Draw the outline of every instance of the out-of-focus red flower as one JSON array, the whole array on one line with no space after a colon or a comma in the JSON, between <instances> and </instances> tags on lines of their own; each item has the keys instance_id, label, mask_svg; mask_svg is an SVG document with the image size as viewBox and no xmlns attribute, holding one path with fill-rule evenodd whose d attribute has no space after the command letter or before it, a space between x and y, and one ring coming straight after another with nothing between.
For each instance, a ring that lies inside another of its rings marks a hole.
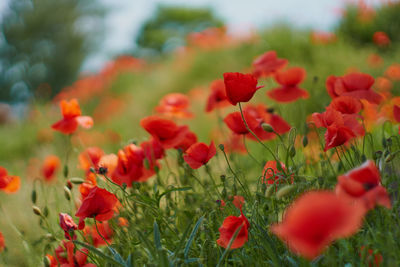
<instances>
[{"instance_id":1,"label":"out-of-focus red flower","mask_svg":"<svg viewBox=\"0 0 400 267\"><path fill-rule=\"evenodd\" d=\"M372 53L368 56L367 61L367 62L370 67L377 68L381 67L383 63L383 59L378 54Z\"/></svg>"},{"instance_id":2,"label":"out-of-focus red flower","mask_svg":"<svg viewBox=\"0 0 400 267\"><path fill-rule=\"evenodd\" d=\"M102 236L106 239L108 243L111 243L114 232L112 228L110 226L108 222L108 221L101 222L103 223L96 222L97 226L97 230L95 225L87 226L84 228L83 232L85 237L90 239L92 242L93 246L98 247L103 246L107 244L103 239ZM99 235L100 232L101 236Z\"/></svg>"},{"instance_id":3,"label":"out-of-focus red flower","mask_svg":"<svg viewBox=\"0 0 400 267\"><path fill-rule=\"evenodd\" d=\"M364 164L357 168L352 170L345 174L338 177L338 183L336 187L336 194L340 197L352 201L357 201L361 202L367 211L373 208L378 204L390 208L391 204L389 196L385 188L381 184L379 171L371 159L364 163Z\"/></svg>"},{"instance_id":4,"label":"out-of-focus red flower","mask_svg":"<svg viewBox=\"0 0 400 267\"><path fill-rule=\"evenodd\" d=\"M250 225L247 219L241 211L241 215L239 217L235 216L230 216L226 217L222 225L219 229L220 235L219 239L217 240L217 244L222 247L227 248L231 239L234 235L237 230L241 227L235 239L232 243L230 249L234 249L242 247L248 240L248 229Z\"/></svg>"},{"instance_id":5,"label":"out-of-focus red flower","mask_svg":"<svg viewBox=\"0 0 400 267\"><path fill-rule=\"evenodd\" d=\"M400 64L392 64L387 68L385 72L385 76L394 81L400 81Z\"/></svg>"},{"instance_id":6,"label":"out-of-focus red flower","mask_svg":"<svg viewBox=\"0 0 400 267\"><path fill-rule=\"evenodd\" d=\"M227 115L224 120L225 124L236 134L245 134L249 133L248 129L246 127L245 123L244 123L240 112L234 112ZM258 127L259 123L259 121L257 121L257 118L250 114L246 111L243 111L243 114L248 125L250 129Z\"/></svg>"},{"instance_id":7,"label":"out-of-focus red flower","mask_svg":"<svg viewBox=\"0 0 400 267\"><path fill-rule=\"evenodd\" d=\"M100 160L103 155L104 157L104 152L101 148L97 147L89 147L80 153L78 157L80 168L84 170L87 174L89 173L91 168L98 169L98 165Z\"/></svg>"},{"instance_id":8,"label":"out-of-focus red flower","mask_svg":"<svg viewBox=\"0 0 400 267\"><path fill-rule=\"evenodd\" d=\"M375 32L373 35L373 42L377 45L383 47L390 45L391 41L389 37L385 32L379 31L380 32Z\"/></svg>"},{"instance_id":9,"label":"out-of-focus red flower","mask_svg":"<svg viewBox=\"0 0 400 267\"><path fill-rule=\"evenodd\" d=\"M172 93L168 94L162 98L159 104L156 108L156 112L170 117L183 118L192 118L193 114L190 112L188 110L190 104L189 97L183 94L179 93Z\"/></svg>"},{"instance_id":10,"label":"out-of-focus red flower","mask_svg":"<svg viewBox=\"0 0 400 267\"><path fill-rule=\"evenodd\" d=\"M304 80L306 76L306 72L303 68L299 67L293 67L286 70L277 72L274 77L276 81L281 87L276 88L271 90L267 92L267 95L274 100L278 102L286 103L295 101L301 98L305 98L303 99L310 97L307 91L298 87L299 84Z\"/></svg>"},{"instance_id":11,"label":"out-of-focus red flower","mask_svg":"<svg viewBox=\"0 0 400 267\"><path fill-rule=\"evenodd\" d=\"M63 241L63 244L56 248L55 252L57 260L60 265L60 267L96 267L96 265L91 263L86 263L89 252L89 250L85 248L84 248L80 250L75 250L75 247L72 241Z\"/></svg>"},{"instance_id":12,"label":"out-of-focus red flower","mask_svg":"<svg viewBox=\"0 0 400 267\"><path fill-rule=\"evenodd\" d=\"M393 108L393 113L394 119L398 122L400 122L400 106L396 105L394 105Z\"/></svg>"},{"instance_id":13,"label":"out-of-focus red flower","mask_svg":"<svg viewBox=\"0 0 400 267\"><path fill-rule=\"evenodd\" d=\"M60 159L56 156L54 155L50 155L45 158L45 159L42 166L42 174L46 181L50 181L54 179L55 177L56 172L59 170L61 163Z\"/></svg>"},{"instance_id":14,"label":"out-of-focus red flower","mask_svg":"<svg viewBox=\"0 0 400 267\"><path fill-rule=\"evenodd\" d=\"M128 187L132 187L132 182L141 180L144 173L144 163L143 163L145 156L144 151L141 147L131 144L126 146L122 151L122 149L118 151L118 161L115 170L111 175L112 180L121 186L124 182Z\"/></svg>"},{"instance_id":15,"label":"out-of-focus red flower","mask_svg":"<svg viewBox=\"0 0 400 267\"><path fill-rule=\"evenodd\" d=\"M283 68L288 64L288 60L278 58L277 55L276 51L268 51L266 52L255 59L252 64L253 66L253 75L257 78L263 77L267 77L273 74L277 71Z\"/></svg>"},{"instance_id":16,"label":"out-of-focus red flower","mask_svg":"<svg viewBox=\"0 0 400 267\"><path fill-rule=\"evenodd\" d=\"M140 122L141 126L150 134L162 144L165 149L172 148L182 142L186 135L189 130L187 126L180 126L176 125L173 121L166 119L161 118L157 116L149 116L144 118Z\"/></svg>"},{"instance_id":17,"label":"out-of-focus red flower","mask_svg":"<svg viewBox=\"0 0 400 267\"><path fill-rule=\"evenodd\" d=\"M345 75L341 77L337 77L332 75L327 78L326 83L327 90L329 94L333 99L339 96L350 96L359 100L364 99L372 103L378 104L382 101L382 97L371 89L371 88L374 83L374 79L371 75L363 73L351 73Z\"/></svg>"},{"instance_id":18,"label":"out-of-focus red flower","mask_svg":"<svg viewBox=\"0 0 400 267\"><path fill-rule=\"evenodd\" d=\"M234 133L229 136L227 141L224 142L225 152L227 153L231 153L235 152L243 154L246 154L247 152L246 148L244 145L244 141L242 135L239 135Z\"/></svg>"},{"instance_id":19,"label":"out-of-focus red flower","mask_svg":"<svg viewBox=\"0 0 400 267\"><path fill-rule=\"evenodd\" d=\"M277 166L277 162L273 160L273 161L267 161L264 167L263 172L262 182L270 185L275 184L281 184L282 182L281 180L285 178L281 177L285 174L283 172L278 170ZM286 169L285 165L281 162L281 166L284 172ZM292 176L291 183L293 183L293 178Z\"/></svg>"},{"instance_id":20,"label":"out-of-focus red flower","mask_svg":"<svg viewBox=\"0 0 400 267\"><path fill-rule=\"evenodd\" d=\"M257 90L264 86L257 86L257 79L251 74L245 74L234 72L236 73L225 73L223 74L226 93L228 101L233 105L235 105L240 102L248 102L253 96Z\"/></svg>"},{"instance_id":21,"label":"out-of-focus red flower","mask_svg":"<svg viewBox=\"0 0 400 267\"><path fill-rule=\"evenodd\" d=\"M177 149L181 149L182 151L186 151L189 147L197 142L197 136L194 132L188 131L185 135L183 140L177 145L173 148Z\"/></svg>"},{"instance_id":22,"label":"out-of-focus red flower","mask_svg":"<svg viewBox=\"0 0 400 267\"><path fill-rule=\"evenodd\" d=\"M152 137L149 141L145 141L140 144L140 146L143 150L145 158L151 163L155 162L155 161L164 157L165 153L165 152L160 142L157 140L153 138Z\"/></svg>"},{"instance_id":23,"label":"out-of-focus red flower","mask_svg":"<svg viewBox=\"0 0 400 267\"><path fill-rule=\"evenodd\" d=\"M80 207L76 213L75 216L79 217L80 219L79 225L81 226L85 218L94 218L98 221L104 221L108 220L112 218L114 214L114 209L118 202L117 197L113 194L104 189L94 186L89 192L88 196L84 199Z\"/></svg>"},{"instance_id":24,"label":"out-of-focus red flower","mask_svg":"<svg viewBox=\"0 0 400 267\"><path fill-rule=\"evenodd\" d=\"M362 246L360 249L360 256L369 267L379 267L383 261L383 256L379 253L374 252L374 250L368 248L367 251L365 246ZM362 254L364 254L364 257L362 257ZM366 254L365 252L366 249Z\"/></svg>"},{"instance_id":25,"label":"out-of-focus red flower","mask_svg":"<svg viewBox=\"0 0 400 267\"><path fill-rule=\"evenodd\" d=\"M20 187L20 177L16 176L10 176L5 168L0 166L0 190L4 191L6 193L14 193L18 191Z\"/></svg>"},{"instance_id":26,"label":"out-of-focus red flower","mask_svg":"<svg viewBox=\"0 0 400 267\"><path fill-rule=\"evenodd\" d=\"M333 99L328 107L338 111L343 114L355 114L359 113L362 108L362 105L360 101L352 97L348 96L340 96L338 97Z\"/></svg>"},{"instance_id":27,"label":"out-of-focus red flower","mask_svg":"<svg viewBox=\"0 0 400 267\"><path fill-rule=\"evenodd\" d=\"M73 231L78 229L78 225L75 223L70 215L65 213L60 213L59 216L60 223L60 227L64 230L65 234L65 238L70 240L73 239Z\"/></svg>"},{"instance_id":28,"label":"out-of-focus red flower","mask_svg":"<svg viewBox=\"0 0 400 267\"><path fill-rule=\"evenodd\" d=\"M49 265L49 267L58 267L58 263L55 257L49 254L45 254L47 255L45 257L47 258Z\"/></svg>"},{"instance_id":29,"label":"out-of-focus red flower","mask_svg":"<svg viewBox=\"0 0 400 267\"><path fill-rule=\"evenodd\" d=\"M241 196L237 195L233 197L233 202L232 200L233 205L239 209L240 210L242 210L242 208L245 202L245 200L243 196Z\"/></svg>"},{"instance_id":30,"label":"out-of-focus red flower","mask_svg":"<svg viewBox=\"0 0 400 267\"><path fill-rule=\"evenodd\" d=\"M70 102L63 100L60 102L60 106L63 118L59 121L53 124L52 128L65 134L70 134L74 133L79 125L87 129L93 127L93 119L88 116L81 116L81 110L78 103L77 99L73 99L69 101Z\"/></svg>"},{"instance_id":31,"label":"out-of-focus red flower","mask_svg":"<svg viewBox=\"0 0 400 267\"><path fill-rule=\"evenodd\" d=\"M356 232L361 225L364 213L362 208L356 205L351 205L346 201L337 197L334 193L327 191L314 191L302 195L288 208L281 223L271 226L271 231L287 243L287 244L292 251L301 255L310 260L319 255L324 249L327 246L336 239L350 236Z\"/></svg>"},{"instance_id":32,"label":"out-of-focus red flower","mask_svg":"<svg viewBox=\"0 0 400 267\"><path fill-rule=\"evenodd\" d=\"M93 187L97 185L96 176L94 173L89 173L86 177L86 181L79 186L79 191L81 194L81 198L82 200L86 198Z\"/></svg>"},{"instance_id":33,"label":"out-of-focus red flower","mask_svg":"<svg viewBox=\"0 0 400 267\"><path fill-rule=\"evenodd\" d=\"M379 92L385 96L388 97L390 97L390 92L393 86L392 82L387 78L383 77L378 77L375 82L374 86L377 90Z\"/></svg>"},{"instance_id":34,"label":"out-of-focus red flower","mask_svg":"<svg viewBox=\"0 0 400 267\"><path fill-rule=\"evenodd\" d=\"M203 143L197 143L190 146L183 157L186 163L193 169L197 169L206 164L211 158L215 156L216 152L216 148L215 147L214 142L211 142L209 146Z\"/></svg>"},{"instance_id":35,"label":"out-of-focus red flower","mask_svg":"<svg viewBox=\"0 0 400 267\"><path fill-rule=\"evenodd\" d=\"M351 139L357 136L363 136L365 133L365 131L361 124L357 120L357 114L343 114L336 110L332 108L327 108L324 113L316 113L312 114L312 118L317 128L322 127L327 129L325 136L325 151L334 147L342 145L346 143Z\"/></svg>"},{"instance_id":36,"label":"out-of-focus red flower","mask_svg":"<svg viewBox=\"0 0 400 267\"><path fill-rule=\"evenodd\" d=\"M127 219L122 217L119 217L118 220L118 225L122 227L128 227L129 225L129 223Z\"/></svg>"},{"instance_id":37,"label":"out-of-focus red flower","mask_svg":"<svg viewBox=\"0 0 400 267\"><path fill-rule=\"evenodd\" d=\"M336 42L337 38L335 34L330 32L314 31L313 31L310 36L311 40L312 43L318 45L324 45Z\"/></svg>"},{"instance_id":38,"label":"out-of-focus red flower","mask_svg":"<svg viewBox=\"0 0 400 267\"><path fill-rule=\"evenodd\" d=\"M210 87L211 91L211 92L207 100L206 108L206 112L210 112L217 108L221 108L229 105L229 102L226 95L225 85L223 80L219 79L212 82Z\"/></svg>"},{"instance_id":39,"label":"out-of-focus red flower","mask_svg":"<svg viewBox=\"0 0 400 267\"><path fill-rule=\"evenodd\" d=\"M3 234L0 232L0 252L2 252L5 248L5 242Z\"/></svg>"}]
</instances>

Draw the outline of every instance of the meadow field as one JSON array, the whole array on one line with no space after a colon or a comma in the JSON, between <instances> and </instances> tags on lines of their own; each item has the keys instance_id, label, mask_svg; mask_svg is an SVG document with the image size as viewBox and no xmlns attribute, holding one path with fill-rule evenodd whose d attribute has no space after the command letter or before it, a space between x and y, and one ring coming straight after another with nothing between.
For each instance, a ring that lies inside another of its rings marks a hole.
<instances>
[{"instance_id":1,"label":"meadow field","mask_svg":"<svg viewBox=\"0 0 400 267\"><path fill-rule=\"evenodd\" d=\"M14 119L0 127L0 266L347 266L400 266L400 234L399 132L400 118L400 47L396 42L354 43L339 32L335 34L295 29L286 25L277 25L269 29L238 38L227 34L223 28L213 28L188 36L188 45L155 60L138 59L128 55L119 57L105 65L99 73L85 74L49 102L36 97L29 104L25 119Z\"/></svg>"}]
</instances>

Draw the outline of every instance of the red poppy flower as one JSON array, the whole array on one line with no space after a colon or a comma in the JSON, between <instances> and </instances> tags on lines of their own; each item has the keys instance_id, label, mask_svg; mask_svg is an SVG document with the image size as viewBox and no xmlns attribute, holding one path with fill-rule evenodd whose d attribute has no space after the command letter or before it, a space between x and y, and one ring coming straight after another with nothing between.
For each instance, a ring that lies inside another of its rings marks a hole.
<instances>
[{"instance_id":1,"label":"red poppy flower","mask_svg":"<svg viewBox=\"0 0 400 267\"><path fill-rule=\"evenodd\" d=\"M20 177L16 176L12 176L8 175L8 173L6 169L0 166L0 190L4 191L6 193L14 193L19 190L20 186Z\"/></svg>"},{"instance_id":2,"label":"red poppy flower","mask_svg":"<svg viewBox=\"0 0 400 267\"><path fill-rule=\"evenodd\" d=\"M65 134L70 134L74 133L79 125L87 129L93 127L93 119L88 116L81 116L81 111L77 99L73 99L68 102L64 100L60 101L60 106L63 118L59 121L53 124L52 128Z\"/></svg>"},{"instance_id":3,"label":"red poppy flower","mask_svg":"<svg viewBox=\"0 0 400 267\"><path fill-rule=\"evenodd\" d=\"M236 195L238 196L234 196L233 198L233 202L232 200L233 206L234 204L236 208L237 207L240 210L242 210L243 204L244 206L245 200L243 196Z\"/></svg>"},{"instance_id":4,"label":"red poppy flower","mask_svg":"<svg viewBox=\"0 0 400 267\"><path fill-rule=\"evenodd\" d=\"M393 113L394 119L398 122L400 122L400 106L396 105L394 105L393 108Z\"/></svg>"},{"instance_id":5,"label":"red poppy flower","mask_svg":"<svg viewBox=\"0 0 400 267\"><path fill-rule=\"evenodd\" d=\"M177 149L181 149L182 151L186 151L189 147L197 142L197 135L194 133L190 131L187 131L185 135L183 140L177 145L173 148Z\"/></svg>"},{"instance_id":6,"label":"red poppy flower","mask_svg":"<svg viewBox=\"0 0 400 267\"><path fill-rule=\"evenodd\" d=\"M245 124L243 121L242 116L240 112L234 112L227 115L224 120L225 124L236 134L245 134L249 133L248 129L247 129ZM247 123L250 129L258 127L260 123L255 116L254 116L246 111L243 111L244 116Z\"/></svg>"},{"instance_id":7,"label":"red poppy flower","mask_svg":"<svg viewBox=\"0 0 400 267\"><path fill-rule=\"evenodd\" d=\"M89 192L88 196L83 200L81 205L75 215L80 218L79 226L81 226L85 218L90 218L94 217L98 221L104 221L108 220L112 218L114 214L114 209L118 202L117 197L113 194L104 189L98 188L100 187L94 186Z\"/></svg>"},{"instance_id":8,"label":"red poppy flower","mask_svg":"<svg viewBox=\"0 0 400 267\"><path fill-rule=\"evenodd\" d=\"M59 158L57 156L53 155L50 155L46 157L42 166L42 174L46 181L50 181L54 179L56 173L60 167L61 163Z\"/></svg>"},{"instance_id":9,"label":"red poppy flower","mask_svg":"<svg viewBox=\"0 0 400 267\"><path fill-rule=\"evenodd\" d=\"M86 177L86 178L85 182L79 185L79 191L81 195L81 198L82 200L86 198L93 187L97 185L96 175L93 173L89 173Z\"/></svg>"},{"instance_id":10,"label":"red poppy flower","mask_svg":"<svg viewBox=\"0 0 400 267\"><path fill-rule=\"evenodd\" d=\"M144 170L144 166L143 162L145 157L144 152L142 148L133 144L131 144L118 151L118 158L117 165L114 171L111 176L112 180L116 183L120 185L125 183L128 187L132 187L132 182L137 181L141 181L143 174Z\"/></svg>"},{"instance_id":11,"label":"red poppy flower","mask_svg":"<svg viewBox=\"0 0 400 267\"><path fill-rule=\"evenodd\" d=\"M351 201L360 201L365 207L367 211L375 207L376 203L377 204L390 208L391 204L390 199L386 190L381 184L380 176L379 171L373 162L374 161L369 160L359 167L350 171L347 173L338 177L338 183L336 187L336 192L338 196Z\"/></svg>"},{"instance_id":12,"label":"red poppy flower","mask_svg":"<svg viewBox=\"0 0 400 267\"><path fill-rule=\"evenodd\" d=\"M160 142L165 149L172 148L180 143L185 138L186 134L189 130L187 126L177 126L173 121L166 119L161 118L157 116L150 116L143 118L140 122L141 126L150 134L156 139Z\"/></svg>"},{"instance_id":13,"label":"red poppy flower","mask_svg":"<svg viewBox=\"0 0 400 267\"><path fill-rule=\"evenodd\" d=\"M324 113L314 113L312 116L313 121L317 127L323 127L327 129L325 136L325 151L337 146L343 145L353 138L357 136L363 136L365 132L363 127L357 120L355 114L343 114L336 110L332 108L327 108Z\"/></svg>"},{"instance_id":14,"label":"red poppy flower","mask_svg":"<svg viewBox=\"0 0 400 267\"><path fill-rule=\"evenodd\" d=\"M100 160L103 155L104 157L104 152L101 148L97 147L89 147L79 154L79 157L78 157L81 169L85 170L86 173L90 172L90 168L98 169L98 165Z\"/></svg>"},{"instance_id":15,"label":"red poppy flower","mask_svg":"<svg viewBox=\"0 0 400 267\"><path fill-rule=\"evenodd\" d=\"M74 237L72 236L71 236L71 232L78 229L78 225L75 223L70 215L65 213L60 213L59 215L60 223L60 227L64 230L65 234L65 238L70 240ZM73 232L72 234L73 235Z\"/></svg>"},{"instance_id":16,"label":"red poppy flower","mask_svg":"<svg viewBox=\"0 0 400 267\"><path fill-rule=\"evenodd\" d=\"M98 247L102 246L107 245L107 244L102 237L104 237L108 243L111 243L114 232L107 220L103 222L96 222L97 226L97 230L95 225L87 226L83 229L83 233L86 238L90 239L94 247ZM100 232L101 236L99 234Z\"/></svg>"},{"instance_id":17,"label":"red poppy flower","mask_svg":"<svg viewBox=\"0 0 400 267\"><path fill-rule=\"evenodd\" d=\"M222 225L219 229L220 235L219 239L217 240L217 244L222 247L227 248L231 239L234 235L237 230L241 227L238 234L235 239L232 243L230 249L235 249L243 246L248 240L248 229L250 225L246 217L245 217L241 211L241 215L238 217L234 216L230 216L226 217Z\"/></svg>"},{"instance_id":18,"label":"red poppy flower","mask_svg":"<svg viewBox=\"0 0 400 267\"><path fill-rule=\"evenodd\" d=\"M302 195L288 208L281 223L271 226L271 231L287 243L287 244L292 251L301 255L310 260L319 255L330 243L339 238L347 237L355 233L361 225L364 212L356 205L349 205L347 201L337 197L334 193L327 191L314 191Z\"/></svg>"},{"instance_id":19,"label":"red poppy flower","mask_svg":"<svg viewBox=\"0 0 400 267\"><path fill-rule=\"evenodd\" d=\"M229 102L227 98L224 81L220 79L219 79L212 82L210 87L211 91L211 92L208 98L206 108L206 112L210 112L214 110L216 108L220 108L229 105Z\"/></svg>"},{"instance_id":20,"label":"red poppy flower","mask_svg":"<svg viewBox=\"0 0 400 267\"><path fill-rule=\"evenodd\" d=\"M0 252L2 252L4 250L5 246L5 242L3 234L0 232Z\"/></svg>"},{"instance_id":21,"label":"red poppy flower","mask_svg":"<svg viewBox=\"0 0 400 267\"><path fill-rule=\"evenodd\" d=\"M375 251L371 249L367 249L367 251L365 246L362 246L360 249L360 256L361 258L363 253L365 256L361 259L365 260L364 262L368 264L369 267L374 267L372 266L379 267L383 261L383 256L379 253L373 252ZM365 252L366 249L366 254Z\"/></svg>"},{"instance_id":22,"label":"red poppy flower","mask_svg":"<svg viewBox=\"0 0 400 267\"><path fill-rule=\"evenodd\" d=\"M206 164L216 153L216 149L214 143L215 142L211 142L209 146L203 143L197 143L190 146L183 157L186 163L193 169L197 169Z\"/></svg>"},{"instance_id":23,"label":"red poppy flower","mask_svg":"<svg viewBox=\"0 0 400 267\"><path fill-rule=\"evenodd\" d=\"M373 35L373 41L376 45L381 46L388 46L391 42L391 41L388 35L384 32L380 32L375 32Z\"/></svg>"},{"instance_id":24,"label":"red poppy flower","mask_svg":"<svg viewBox=\"0 0 400 267\"><path fill-rule=\"evenodd\" d=\"M276 73L274 77L277 83L281 85L281 87L276 88L269 91L267 93L268 96L278 102L286 103L295 101L300 98L308 98L309 96L307 91L298 87L299 84L304 80L306 76L306 72L303 68L297 67L293 67L284 71L280 71Z\"/></svg>"},{"instance_id":25,"label":"red poppy flower","mask_svg":"<svg viewBox=\"0 0 400 267\"><path fill-rule=\"evenodd\" d=\"M164 157L165 153L164 149L159 141L153 138L152 137L149 141L145 141L140 144L140 146L143 150L145 159L147 159L149 163L149 165L154 165L155 161Z\"/></svg>"},{"instance_id":26,"label":"red poppy flower","mask_svg":"<svg viewBox=\"0 0 400 267\"><path fill-rule=\"evenodd\" d=\"M334 33L328 32L320 32L322 31L316 32L315 31L311 33L311 42L314 44L320 45L324 45L335 42L337 39L336 35Z\"/></svg>"},{"instance_id":27,"label":"red poppy flower","mask_svg":"<svg viewBox=\"0 0 400 267\"><path fill-rule=\"evenodd\" d=\"M348 96L340 96L333 99L328 107L329 107L338 111L343 114L356 114L360 112L362 108L362 105L360 101L352 97Z\"/></svg>"},{"instance_id":28,"label":"red poppy flower","mask_svg":"<svg viewBox=\"0 0 400 267\"><path fill-rule=\"evenodd\" d=\"M264 183L270 184L269 185L277 183L278 184L283 183L279 180L281 179L285 179L283 177L284 173L283 172L278 170L277 167L277 162L275 161L267 161L265 165L263 170L263 174L262 181ZM282 162L280 163L283 170L286 171L285 165ZM293 182L293 177L292 179L292 184Z\"/></svg>"},{"instance_id":29,"label":"red poppy flower","mask_svg":"<svg viewBox=\"0 0 400 267\"><path fill-rule=\"evenodd\" d=\"M267 77L284 67L288 64L288 60L278 58L277 55L276 51L268 51L263 54L255 59L253 62L253 74L256 78L263 77Z\"/></svg>"},{"instance_id":30,"label":"red poppy flower","mask_svg":"<svg viewBox=\"0 0 400 267\"><path fill-rule=\"evenodd\" d=\"M188 110L190 104L189 99L186 95L179 93L171 93L169 94L168 94L162 98L159 104L156 108L156 112L162 114L172 117L181 118L192 118L193 114L190 112Z\"/></svg>"},{"instance_id":31,"label":"red poppy flower","mask_svg":"<svg viewBox=\"0 0 400 267\"><path fill-rule=\"evenodd\" d=\"M257 90L264 86L257 86L257 79L251 74L245 74L234 72L236 73L224 73L223 75L227 98L229 102L233 105L235 105L240 102L248 102L253 96Z\"/></svg>"},{"instance_id":32,"label":"red poppy flower","mask_svg":"<svg viewBox=\"0 0 400 267\"><path fill-rule=\"evenodd\" d=\"M378 67L382 66L383 62L382 56L381 58L378 54L372 53L368 56L367 62L370 67L378 68Z\"/></svg>"},{"instance_id":33,"label":"red poppy flower","mask_svg":"<svg viewBox=\"0 0 400 267\"><path fill-rule=\"evenodd\" d=\"M75 247L72 241L68 241L68 242L63 241L63 246L60 245L60 246L56 248L55 252L57 260L60 265L60 267L96 267L96 265L91 263L86 263L89 252L89 250L85 248L79 250L75 250Z\"/></svg>"},{"instance_id":34,"label":"red poppy flower","mask_svg":"<svg viewBox=\"0 0 400 267\"><path fill-rule=\"evenodd\" d=\"M327 78L326 83L327 90L329 94L333 99L339 96L350 96L359 100L364 99L372 103L378 104L382 101L382 97L371 89L371 88L374 83L374 79L371 75L363 73L351 73L345 75L341 77L337 77L332 75Z\"/></svg>"}]
</instances>

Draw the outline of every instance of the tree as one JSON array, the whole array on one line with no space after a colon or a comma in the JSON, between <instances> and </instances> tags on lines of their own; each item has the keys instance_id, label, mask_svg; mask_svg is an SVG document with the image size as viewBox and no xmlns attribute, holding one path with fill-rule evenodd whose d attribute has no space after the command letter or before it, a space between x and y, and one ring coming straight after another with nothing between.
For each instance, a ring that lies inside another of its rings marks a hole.
<instances>
[{"instance_id":1,"label":"tree","mask_svg":"<svg viewBox=\"0 0 400 267\"><path fill-rule=\"evenodd\" d=\"M137 39L139 50L149 50L154 53L167 52L172 50L181 45L185 44L185 37L188 33L201 31L210 27L220 27L224 24L221 19L217 18L211 10L207 8L193 8L179 7L159 6L154 16L144 23L139 32Z\"/></svg>"},{"instance_id":2,"label":"tree","mask_svg":"<svg viewBox=\"0 0 400 267\"><path fill-rule=\"evenodd\" d=\"M0 29L2 36L0 43L0 101L11 101L16 102L25 101L34 95L46 98L53 96L64 87L76 79L83 61L93 49L96 38L100 35L101 19L102 10L98 6L95 0L12 0L8 11L3 18L0 24Z\"/></svg>"}]
</instances>

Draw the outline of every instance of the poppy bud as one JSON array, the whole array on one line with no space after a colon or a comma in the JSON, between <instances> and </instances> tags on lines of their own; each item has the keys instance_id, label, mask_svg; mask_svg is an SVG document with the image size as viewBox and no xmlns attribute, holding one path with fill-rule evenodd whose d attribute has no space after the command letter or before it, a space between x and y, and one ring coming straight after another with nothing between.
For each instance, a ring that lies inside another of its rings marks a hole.
<instances>
[{"instance_id":1,"label":"poppy bud","mask_svg":"<svg viewBox=\"0 0 400 267\"><path fill-rule=\"evenodd\" d=\"M226 178L226 176L225 175L221 175L220 178L223 183L225 182Z\"/></svg>"},{"instance_id":2,"label":"poppy bud","mask_svg":"<svg viewBox=\"0 0 400 267\"><path fill-rule=\"evenodd\" d=\"M267 187L266 183L262 183L262 191L264 195L265 195L265 194Z\"/></svg>"},{"instance_id":3,"label":"poppy bud","mask_svg":"<svg viewBox=\"0 0 400 267\"><path fill-rule=\"evenodd\" d=\"M379 159L382 155L382 151L375 151L373 155L373 159L375 160Z\"/></svg>"},{"instance_id":4,"label":"poppy bud","mask_svg":"<svg viewBox=\"0 0 400 267\"><path fill-rule=\"evenodd\" d=\"M50 267L51 266L51 262L49 258L48 258L46 255L43 259L44 266L46 267Z\"/></svg>"},{"instance_id":5,"label":"poppy bud","mask_svg":"<svg viewBox=\"0 0 400 267\"><path fill-rule=\"evenodd\" d=\"M63 172L64 178L67 178L69 173L69 169L67 165L64 165Z\"/></svg>"},{"instance_id":6,"label":"poppy bud","mask_svg":"<svg viewBox=\"0 0 400 267\"><path fill-rule=\"evenodd\" d=\"M89 169L91 173L96 173L96 169L94 167L90 167Z\"/></svg>"},{"instance_id":7,"label":"poppy bud","mask_svg":"<svg viewBox=\"0 0 400 267\"><path fill-rule=\"evenodd\" d=\"M72 178L68 180L73 184L79 184L77 185L84 183L84 179L76 177Z\"/></svg>"},{"instance_id":8,"label":"poppy bud","mask_svg":"<svg viewBox=\"0 0 400 267\"><path fill-rule=\"evenodd\" d=\"M221 151L224 151L224 145L223 144L219 144L219 146L218 146Z\"/></svg>"},{"instance_id":9,"label":"poppy bud","mask_svg":"<svg viewBox=\"0 0 400 267\"><path fill-rule=\"evenodd\" d=\"M274 185L272 185L268 187L265 194L266 197L271 197L275 191L276 186Z\"/></svg>"},{"instance_id":10,"label":"poppy bud","mask_svg":"<svg viewBox=\"0 0 400 267\"><path fill-rule=\"evenodd\" d=\"M227 194L227 192L225 188L224 187L221 193L222 197L225 198L226 198Z\"/></svg>"},{"instance_id":11,"label":"poppy bud","mask_svg":"<svg viewBox=\"0 0 400 267\"><path fill-rule=\"evenodd\" d=\"M32 191L31 196L31 200L33 204L35 204L37 199L37 194L35 189L33 190Z\"/></svg>"},{"instance_id":12,"label":"poppy bud","mask_svg":"<svg viewBox=\"0 0 400 267\"><path fill-rule=\"evenodd\" d=\"M384 138L383 137L382 142L383 147L386 147L387 145L387 140L388 139Z\"/></svg>"},{"instance_id":13,"label":"poppy bud","mask_svg":"<svg viewBox=\"0 0 400 267\"><path fill-rule=\"evenodd\" d=\"M47 206L45 206L43 212L44 217L48 217L49 213L49 210Z\"/></svg>"},{"instance_id":14,"label":"poppy bud","mask_svg":"<svg viewBox=\"0 0 400 267\"><path fill-rule=\"evenodd\" d=\"M306 147L308 144L308 137L306 136L304 136L302 141L303 147Z\"/></svg>"},{"instance_id":15,"label":"poppy bud","mask_svg":"<svg viewBox=\"0 0 400 267\"><path fill-rule=\"evenodd\" d=\"M296 151L294 147L295 146L291 146L289 150L289 156L292 158L296 155Z\"/></svg>"},{"instance_id":16,"label":"poppy bud","mask_svg":"<svg viewBox=\"0 0 400 267\"><path fill-rule=\"evenodd\" d=\"M64 195L67 200L70 200L71 198L71 193L70 189L66 186L64 186Z\"/></svg>"},{"instance_id":17,"label":"poppy bud","mask_svg":"<svg viewBox=\"0 0 400 267\"><path fill-rule=\"evenodd\" d=\"M367 158L365 154L364 154L362 155L361 156L361 161L364 162L368 159Z\"/></svg>"},{"instance_id":18,"label":"poppy bud","mask_svg":"<svg viewBox=\"0 0 400 267\"><path fill-rule=\"evenodd\" d=\"M264 131L272 133L273 131L274 133L274 130L271 125L266 123L262 123L261 126Z\"/></svg>"},{"instance_id":19,"label":"poppy bud","mask_svg":"<svg viewBox=\"0 0 400 267\"><path fill-rule=\"evenodd\" d=\"M37 216L42 216L42 213L39 207L35 206L32 206L32 207L34 214L39 215Z\"/></svg>"},{"instance_id":20,"label":"poppy bud","mask_svg":"<svg viewBox=\"0 0 400 267\"><path fill-rule=\"evenodd\" d=\"M283 198L284 197L293 191L296 187L297 186L291 185L287 185L283 187L276 193L276 197L279 199Z\"/></svg>"},{"instance_id":21,"label":"poppy bud","mask_svg":"<svg viewBox=\"0 0 400 267\"><path fill-rule=\"evenodd\" d=\"M70 190L74 187L73 186L70 180L67 180L66 185Z\"/></svg>"}]
</instances>

